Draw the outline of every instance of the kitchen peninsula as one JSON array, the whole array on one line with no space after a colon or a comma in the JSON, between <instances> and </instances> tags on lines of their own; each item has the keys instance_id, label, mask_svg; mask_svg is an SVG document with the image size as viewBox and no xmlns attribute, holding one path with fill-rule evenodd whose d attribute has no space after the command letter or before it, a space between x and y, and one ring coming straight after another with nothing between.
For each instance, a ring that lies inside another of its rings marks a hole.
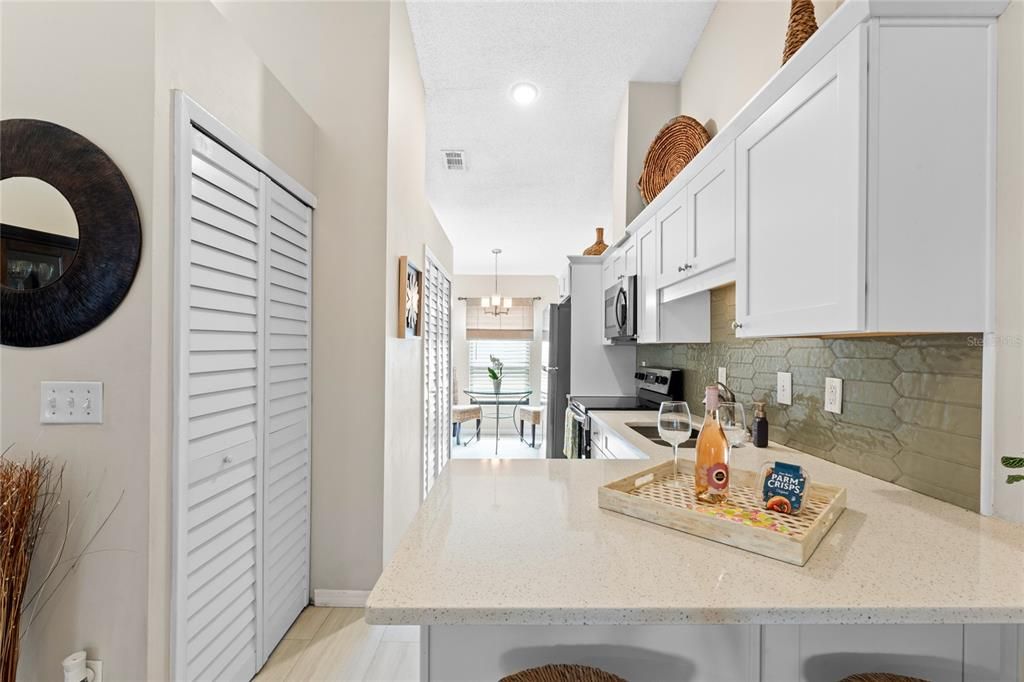
<instances>
[{"instance_id":1,"label":"kitchen peninsula","mask_svg":"<svg viewBox=\"0 0 1024 682\"><path fill-rule=\"evenodd\" d=\"M654 423L653 412L602 412L602 422L649 460L508 460L452 461L426 500L367 602L367 622L424 626L422 680L491 679L546 662L589 662L631 679L767 680L834 679L858 670L916 671L931 680L1018 680L1024 615L1024 527L979 515L782 446L735 448L732 466L755 471L766 458L802 464L814 480L846 487L848 506L804 568L794 566L598 508L597 487L671 457L671 449L654 444L625 425L636 422ZM681 456L692 462L693 450L681 450Z\"/></svg>"}]
</instances>

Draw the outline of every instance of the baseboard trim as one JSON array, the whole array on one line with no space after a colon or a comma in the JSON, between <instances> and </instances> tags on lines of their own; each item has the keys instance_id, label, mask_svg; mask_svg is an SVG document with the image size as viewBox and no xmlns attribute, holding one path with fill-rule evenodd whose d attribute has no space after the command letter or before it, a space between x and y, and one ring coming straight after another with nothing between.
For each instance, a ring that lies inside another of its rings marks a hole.
<instances>
[{"instance_id":1,"label":"baseboard trim","mask_svg":"<svg viewBox=\"0 0 1024 682\"><path fill-rule=\"evenodd\" d=\"M324 589L315 589L313 602L315 606L328 607L365 607L366 602L370 592L369 590L346 590Z\"/></svg>"}]
</instances>

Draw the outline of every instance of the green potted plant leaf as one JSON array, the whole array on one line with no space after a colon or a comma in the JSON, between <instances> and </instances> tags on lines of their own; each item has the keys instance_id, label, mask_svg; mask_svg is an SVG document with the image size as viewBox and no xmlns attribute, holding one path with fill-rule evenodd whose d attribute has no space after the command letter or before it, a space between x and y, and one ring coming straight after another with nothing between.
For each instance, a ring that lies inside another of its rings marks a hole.
<instances>
[{"instance_id":1,"label":"green potted plant leaf","mask_svg":"<svg viewBox=\"0 0 1024 682\"><path fill-rule=\"evenodd\" d=\"M495 394L500 393L503 373L503 362L495 356L491 355L490 357L491 365L488 369L488 375L492 382Z\"/></svg>"},{"instance_id":2,"label":"green potted plant leaf","mask_svg":"<svg viewBox=\"0 0 1024 682\"><path fill-rule=\"evenodd\" d=\"M1001 463L1005 468L1012 469L1024 469L1024 457L1001 457ZM1011 484L1020 482L1024 482L1024 473L1020 473L1016 474L1007 474L1006 484Z\"/></svg>"}]
</instances>

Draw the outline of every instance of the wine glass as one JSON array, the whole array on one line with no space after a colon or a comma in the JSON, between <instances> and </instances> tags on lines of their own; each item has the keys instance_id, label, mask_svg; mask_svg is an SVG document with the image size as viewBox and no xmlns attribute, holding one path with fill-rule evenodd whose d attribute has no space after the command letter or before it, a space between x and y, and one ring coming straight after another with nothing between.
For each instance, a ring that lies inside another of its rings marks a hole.
<instances>
[{"instance_id":1,"label":"wine glass","mask_svg":"<svg viewBox=\"0 0 1024 682\"><path fill-rule=\"evenodd\" d=\"M747 431L745 413L743 405L737 402L723 402L719 404L719 420L729 442L731 447L740 447L746 442L748 434Z\"/></svg>"},{"instance_id":2,"label":"wine glass","mask_svg":"<svg viewBox=\"0 0 1024 682\"><path fill-rule=\"evenodd\" d=\"M675 477L679 472L678 461L678 446L690 438L692 426L692 417L687 402L667 401L660 404L658 418L658 428L660 437L671 445L673 449L673 478L668 484L673 487L684 487Z\"/></svg>"}]
</instances>

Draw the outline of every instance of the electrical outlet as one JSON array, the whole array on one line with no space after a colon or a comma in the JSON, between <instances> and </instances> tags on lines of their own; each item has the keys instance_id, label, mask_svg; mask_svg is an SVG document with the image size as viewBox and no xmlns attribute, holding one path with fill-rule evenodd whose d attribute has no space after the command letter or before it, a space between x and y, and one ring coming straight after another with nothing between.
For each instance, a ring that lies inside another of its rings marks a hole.
<instances>
[{"instance_id":1,"label":"electrical outlet","mask_svg":"<svg viewBox=\"0 0 1024 682\"><path fill-rule=\"evenodd\" d=\"M787 372L777 372L777 379L776 399L778 404L787 405L792 405L792 374Z\"/></svg>"},{"instance_id":2,"label":"electrical outlet","mask_svg":"<svg viewBox=\"0 0 1024 682\"><path fill-rule=\"evenodd\" d=\"M718 376L717 381L723 384L727 383L727 367L718 367Z\"/></svg>"},{"instance_id":3,"label":"electrical outlet","mask_svg":"<svg viewBox=\"0 0 1024 682\"><path fill-rule=\"evenodd\" d=\"M103 382L91 382L77 381L55 382L45 381L40 383L40 423L73 424L99 424L103 422Z\"/></svg>"},{"instance_id":4,"label":"electrical outlet","mask_svg":"<svg viewBox=\"0 0 1024 682\"><path fill-rule=\"evenodd\" d=\"M102 682L102 661L96 660L86 660L86 669L93 671L93 676L91 682Z\"/></svg>"},{"instance_id":5,"label":"electrical outlet","mask_svg":"<svg viewBox=\"0 0 1024 682\"><path fill-rule=\"evenodd\" d=\"M825 382L825 395L824 410L830 412L840 414L842 411L842 379L828 377Z\"/></svg>"}]
</instances>

